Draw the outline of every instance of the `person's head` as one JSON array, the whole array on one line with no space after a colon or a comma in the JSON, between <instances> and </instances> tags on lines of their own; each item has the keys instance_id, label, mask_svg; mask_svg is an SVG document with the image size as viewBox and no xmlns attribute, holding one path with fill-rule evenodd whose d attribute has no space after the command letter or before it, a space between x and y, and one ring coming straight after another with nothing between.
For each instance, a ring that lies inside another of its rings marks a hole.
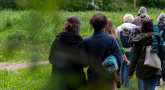
<instances>
[{"instance_id":1,"label":"person's head","mask_svg":"<svg viewBox=\"0 0 165 90\"><path fill-rule=\"evenodd\" d=\"M139 19L142 24L144 22L142 21L149 20L150 19L149 15L145 13L144 13L140 15L140 19Z\"/></svg>"},{"instance_id":2,"label":"person's head","mask_svg":"<svg viewBox=\"0 0 165 90\"><path fill-rule=\"evenodd\" d=\"M118 38L116 31L116 29L114 25L112 20L110 19L109 18L106 26L105 25L104 31L108 34L112 35L116 38Z\"/></svg>"},{"instance_id":3,"label":"person's head","mask_svg":"<svg viewBox=\"0 0 165 90\"><path fill-rule=\"evenodd\" d=\"M165 13L161 13L158 18L157 21L160 22L165 22Z\"/></svg>"},{"instance_id":4,"label":"person's head","mask_svg":"<svg viewBox=\"0 0 165 90\"><path fill-rule=\"evenodd\" d=\"M158 22L157 24L159 31L160 31L164 30L165 32L165 22Z\"/></svg>"},{"instance_id":5,"label":"person's head","mask_svg":"<svg viewBox=\"0 0 165 90\"><path fill-rule=\"evenodd\" d=\"M153 29L153 24L152 20L145 20L142 24L142 26L141 33L154 32L155 32L154 27Z\"/></svg>"},{"instance_id":6,"label":"person's head","mask_svg":"<svg viewBox=\"0 0 165 90\"><path fill-rule=\"evenodd\" d=\"M81 21L77 16L72 16L68 17L66 22L65 23L64 27L63 28L63 32L69 32L77 34L79 34L81 27L82 22Z\"/></svg>"},{"instance_id":7,"label":"person's head","mask_svg":"<svg viewBox=\"0 0 165 90\"><path fill-rule=\"evenodd\" d=\"M123 22L126 23L131 23L135 20L134 19L133 15L129 14L125 14L123 18Z\"/></svg>"},{"instance_id":8,"label":"person's head","mask_svg":"<svg viewBox=\"0 0 165 90\"><path fill-rule=\"evenodd\" d=\"M147 13L147 11L145 7L140 7L138 14L138 16L139 16L144 13Z\"/></svg>"},{"instance_id":9,"label":"person's head","mask_svg":"<svg viewBox=\"0 0 165 90\"><path fill-rule=\"evenodd\" d=\"M105 26L107 23L107 16L102 14L103 13L97 13L99 14L94 14L90 19L89 21L90 23L93 27L95 31L102 30Z\"/></svg>"}]
</instances>

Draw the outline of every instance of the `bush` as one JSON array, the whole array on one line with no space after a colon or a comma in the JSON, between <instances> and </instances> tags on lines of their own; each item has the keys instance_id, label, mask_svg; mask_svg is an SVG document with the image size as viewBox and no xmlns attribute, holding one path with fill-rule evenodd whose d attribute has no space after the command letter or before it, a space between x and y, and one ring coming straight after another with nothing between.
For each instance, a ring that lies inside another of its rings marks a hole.
<instances>
[{"instance_id":1,"label":"bush","mask_svg":"<svg viewBox=\"0 0 165 90\"><path fill-rule=\"evenodd\" d=\"M27 32L26 32L22 30L15 30L17 31L13 31L8 34L7 39L9 41L14 41L18 42L23 40L27 40L28 38Z\"/></svg>"},{"instance_id":2,"label":"bush","mask_svg":"<svg viewBox=\"0 0 165 90\"><path fill-rule=\"evenodd\" d=\"M165 0L137 0L137 4L142 5L140 6L144 6L156 8L161 8L161 9L165 8L164 4L165 6Z\"/></svg>"},{"instance_id":3,"label":"bush","mask_svg":"<svg viewBox=\"0 0 165 90\"><path fill-rule=\"evenodd\" d=\"M133 9L130 7L133 7L133 5L126 2L127 1L121 0L114 0L116 1L112 0L102 0L104 1L103 4L102 10L107 11L120 11Z\"/></svg>"}]
</instances>

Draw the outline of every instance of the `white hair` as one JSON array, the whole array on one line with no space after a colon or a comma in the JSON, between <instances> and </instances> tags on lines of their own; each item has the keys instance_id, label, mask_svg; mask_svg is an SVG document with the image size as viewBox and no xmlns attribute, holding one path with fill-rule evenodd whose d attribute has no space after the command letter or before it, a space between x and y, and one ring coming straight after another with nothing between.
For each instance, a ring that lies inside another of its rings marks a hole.
<instances>
[{"instance_id":1,"label":"white hair","mask_svg":"<svg viewBox=\"0 0 165 90\"><path fill-rule=\"evenodd\" d=\"M123 22L126 23L132 23L134 20L134 18L132 14L125 14L123 18Z\"/></svg>"},{"instance_id":2,"label":"white hair","mask_svg":"<svg viewBox=\"0 0 165 90\"><path fill-rule=\"evenodd\" d=\"M165 13L161 13L158 18L157 21L158 22L165 22Z\"/></svg>"}]
</instances>

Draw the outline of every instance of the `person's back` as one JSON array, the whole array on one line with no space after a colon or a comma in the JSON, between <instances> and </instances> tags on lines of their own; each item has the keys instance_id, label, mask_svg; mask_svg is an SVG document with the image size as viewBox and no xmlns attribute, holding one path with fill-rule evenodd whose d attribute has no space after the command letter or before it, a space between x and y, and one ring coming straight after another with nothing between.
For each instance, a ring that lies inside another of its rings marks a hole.
<instances>
[{"instance_id":1,"label":"person's back","mask_svg":"<svg viewBox=\"0 0 165 90\"><path fill-rule=\"evenodd\" d=\"M86 86L86 79L85 74L83 71L83 67L87 66L85 60L87 59L83 59L84 57L82 53L81 55L81 45L83 42L83 41L82 37L77 34L81 31L80 30L81 22L79 18L75 16L72 16L68 18L64 26L63 31L57 35L52 45L49 57L49 61L52 65L52 82L55 85L51 86L55 89L64 90L76 90L81 88L81 90L85 90Z\"/></svg>"},{"instance_id":2,"label":"person's back","mask_svg":"<svg viewBox=\"0 0 165 90\"><path fill-rule=\"evenodd\" d=\"M107 23L107 17L104 15L100 13L98 14L93 15L91 19L90 20L90 24L93 26L94 30L95 30L93 34L85 38L84 41L86 49L86 51L88 54L89 67L87 72L88 80L87 86L89 90L114 90L115 88L114 83L114 79L115 79L112 74L110 74L102 67L102 63L106 58L112 54L116 57L118 64L118 65L120 69L122 58L122 54L117 43L116 39L112 36L107 34L102 30L105 26ZM118 74L119 72L121 70L118 70Z\"/></svg>"},{"instance_id":3,"label":"person's back","mask_svg":"<svg viewBox=\"0 0 165 90\"><path fill-rule=\"evenodd\" d=\"M128 74L130 79L131 79L135 71L136 68L136 74L137 78L140 78L142 80L143 84L144 87L141 89L146 90L154 90L156 86L156 84L158 80L160 75L161 75L161 71L159 69L155 68L145 65L144 66L145 58L146 56L147 58L147 52L146 54L147 46L151 46L153 42L152 39L152 35L157 33L155 31L153 28L153 22L150 20L145 20L142 24L142 29L140 33L137 37L133 38L133 42L134 46L133 44L132 56L133 54L129 70L129 73Z\"/></svg>"}]
</instances>

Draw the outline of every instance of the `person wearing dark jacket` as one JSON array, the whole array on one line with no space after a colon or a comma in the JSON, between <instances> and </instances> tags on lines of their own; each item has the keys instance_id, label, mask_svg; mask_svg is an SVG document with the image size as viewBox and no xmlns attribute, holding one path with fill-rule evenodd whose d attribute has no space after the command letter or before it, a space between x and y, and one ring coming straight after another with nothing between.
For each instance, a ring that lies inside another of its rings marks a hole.
<instances>
[{"instance_id":1,"label":"person wearing dark jacket","mask_svg":"<svg viewBox=\"0 0 165 90\"><path fill-rule=\"evenodd\" d=\"M133 54L131 61L128 76L129 74L129 78L131 79L136 68L136 77L140 79L142 79L144 90L155 90L156 85L158 81L160 74L161 76L161 71L155 68L148 66L144 65L145 58L146 54L146 49L145 49L146 47L144 46L148 46L152 45L152 35L156 33L154 29L153 28L153 24L151 20L145 20L142 24L142 28L141 32L137 37L133 38L133 45L134 43L133 47L132 56Z\"/></svg>"},{"instance_id":2,"label":"person wearing dark jacket","mask_svg":"<svg viewBox=\"0 0 165 90\"><path fill-rule=\"evenodd\" d=\"M141 14L145 13L146 15L147 11L145 7L140 7L138 14L138 16L133 19L135 20L131 23L134 24L137 26L141 26L140 17Z\"/></svg>"},{"instance_id":3,"label":"person wearing dark jacket","mask_svg":"<svg viewBox=\"0 0 165 90\"><path fill-rule=\"evenodd\" d=\"M158 21L157 25L158 29L160 32L161 33L162 33L162 37L164 41L164 45L165 43L165 13L161 13L158 18L157 21ZM162 76L164 83L165 81L165 76L163 74ZM159 79L157 86L160 86L160 81ZM165 74L165 71L161 70L163 71L161 72ZM163 61L165 60L160 60ZM163 31L163 33L161 32ZM160 57L160 59L161 59L161 58Z\"/></svg>"},{"instance_id":4,"label":"person wearing dark jacket","mask_svg":"<svg viewBox=\"0 0 165 90\"><path fill-rule=\"evenodd\" d=\"M88 55L89 69L88 67L87 74L88 78L87 85L87 89L90 90L115 90L115 79L113 74L109 74L108 71L107 71L102 67L102 63L106 58L112 54L116 57L118 64L119 69L118 69L117 73L119 74L121 63L123 59L121 50L120 49L115 38L111 35L106 34L104 30L103 29L107 23L107 17L104 15L100 13L96 14L94 14L90 19L90 23L93 27L94 29L94 33L91 35L85 38L84 41L86 49L86 51Z\"/></svg>"},{"instance_id":5,"label":"person wearing dark jacket","mask_svg":"<svg viewBox=\"0 0 165 90\"><path fill-rule=\"evenodd\" d=\"M66 19L68 20L66 21L62 32L57 35L53 43L51 48L49 57L49 61L52 65L52 73L53 89L58 90L85 90L86 88L86 77L84 72L83 71L83 67L86 67L87 65L86 58L85 60L85 55L83 52L83 48L80 46L83 45L83 39L82 37L78 35L80 31L81 24L81 20L77 17L76 16L72 16Z\"/></svg>"}]
</instances>

